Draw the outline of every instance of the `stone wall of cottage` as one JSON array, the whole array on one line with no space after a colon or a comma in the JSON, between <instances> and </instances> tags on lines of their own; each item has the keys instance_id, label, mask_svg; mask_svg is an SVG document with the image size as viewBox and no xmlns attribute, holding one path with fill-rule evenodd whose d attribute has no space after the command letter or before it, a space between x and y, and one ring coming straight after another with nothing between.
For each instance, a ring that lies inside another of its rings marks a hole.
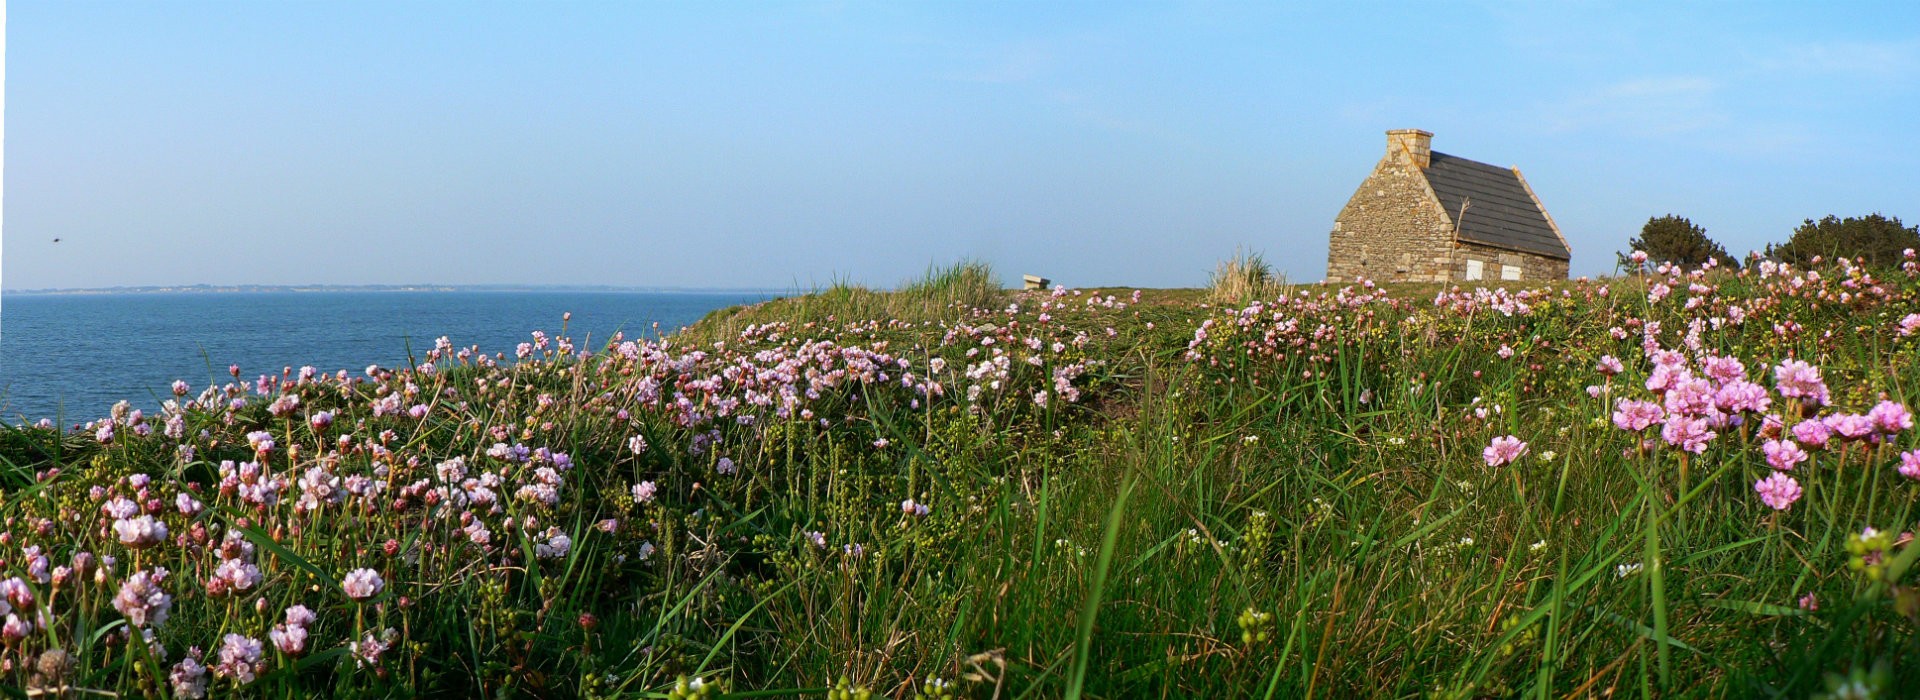
<instances>
[{"instance_id":1,"label":"stone wall of cottage","mask_svg":"<svg viewBox=\"0 0 1920 700\"><path fill-rule=\"evenodd\" d=\"M1413 155L1400 147L1389 151L1355 193L1336 219L1330 236L1327 281L1336 283L1350 282L1361 276L1378 281L1446 281L1452 269L1465 269L1452 253L1452 224L1431 191Z\"/></svg>"},{"instance_id":2,"label":"stone wall of cottage","mask_svg":"<svg viewBox=\"0 0 1920 700\"><path fill-rule=\"evenodd\" d=\"M1451 280L1467 281L1477 261L1480 282L1496 283L1516 279L1524 281L1564 280L1568 277L1569 261L1533 254L1517 252L1468 242L1460 242L1455 255L1456 261L1451 271ZM1509 276L1516 273L1518 278Z\"/></svg>"},{"instance_id":3,"label":"stone wall of cottage","mask_svg":"<svg viewBox=\"0 0 1920 700\"><path fill-rule=\"evenodd\" d=\"M1566 280L1569 261L1453 240L1452 220L1429 189L1419 161L1427 154L1421 138L1405 143L1396 134L1423 132L1389 132L1389 150L1336 218L1329 240L1327 282L1347 283L1361 277L1381 282L1520 281Z\"/></svg>"}]
</instances>

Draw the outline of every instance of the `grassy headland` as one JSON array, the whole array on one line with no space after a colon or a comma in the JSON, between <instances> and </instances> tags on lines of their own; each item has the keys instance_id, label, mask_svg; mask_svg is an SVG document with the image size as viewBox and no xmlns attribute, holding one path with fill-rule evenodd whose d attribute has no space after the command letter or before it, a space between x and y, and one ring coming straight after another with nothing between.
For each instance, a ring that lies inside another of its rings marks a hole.
<instances>
[{"instance_id":1,"label":"grassy headland","mask_svg":"<svg viewBox=\"0 0 1920 700\"><path fill-rule=\"evenodd\" d=\"M848 285L716 314L667 340L574 347L560 330L498 357L442 342L417 366L177 388L178 402L156 417L122 410L75 433L21 425L0 429L2 688L150 694L682 697L767 690L758 696L903 697L1810 696L1850 682L1891 697L1920 684L1915 526L1920 460L1908 407L1920 398L1920 287L1911 271L1689 271L1524 290L1284 286L1242 258L1216 290L999 290L985 266L962 263L888 293Z\"/></svg>"}]
</instances>

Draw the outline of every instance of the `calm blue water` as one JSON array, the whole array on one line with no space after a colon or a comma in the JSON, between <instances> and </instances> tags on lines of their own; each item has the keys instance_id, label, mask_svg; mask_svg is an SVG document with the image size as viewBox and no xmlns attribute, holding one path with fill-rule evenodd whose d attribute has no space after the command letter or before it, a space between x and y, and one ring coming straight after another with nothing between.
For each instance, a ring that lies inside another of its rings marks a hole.
<instances>
[{"instance_id":1,"label":"calm blue water","mask_svg":"<svg viewBox=\"0 0 1920 700\"><path fill-rule=\"evenodd\" d=\"M630 339L673 331L720 307L764 300L769 295L748 293L502 292L323 292L167 293L100 295L7 295L0 299L0 420L15 423L53 417L68 425L105 416L114 402L124 399L151 412L167 397L172 380L185 379L197 392L212 382L229 382L228 365L239 364L244 380L309 364L328 374L344 368L357 375L369 364L404 366L409 346L419 358L444 334L459 348L478 344L482 352L511 354L535 329L559 336L564 312L573 314L565 329L579 347L598 351L613 332L624 331Z\"/></svg>"}]
</instances>

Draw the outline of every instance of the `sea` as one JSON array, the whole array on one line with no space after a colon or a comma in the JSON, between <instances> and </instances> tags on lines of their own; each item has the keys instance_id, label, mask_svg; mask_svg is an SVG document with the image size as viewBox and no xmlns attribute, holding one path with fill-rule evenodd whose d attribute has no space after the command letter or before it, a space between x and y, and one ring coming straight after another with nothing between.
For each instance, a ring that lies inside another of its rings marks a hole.
<instances>
[{"instance_id":1,"label":"sea","mask_svg":"<svg viewBox=\"0 0 1920 700\"><path fill-rule=\"evenodd\" d=\"M713 310L765 300L775 295L765 292L514 291L289 291L0 294L0 422L18 424L50 419L65 427L106 416L121 399L152 414L169 397L173 380L185 380L196 393L210 385L234 381L228 369L236 364L244 380L310 365L327 374L343 369L358 375L369 365L406 366L410 354L419 359L444 335L457 347L478 346L481 353L505 353L511 363L517 344L530 341L533 330L572 338L577 347L598 351L616 331L630 338L656 338L697 321Z\"/></svg>"}]
</instances>

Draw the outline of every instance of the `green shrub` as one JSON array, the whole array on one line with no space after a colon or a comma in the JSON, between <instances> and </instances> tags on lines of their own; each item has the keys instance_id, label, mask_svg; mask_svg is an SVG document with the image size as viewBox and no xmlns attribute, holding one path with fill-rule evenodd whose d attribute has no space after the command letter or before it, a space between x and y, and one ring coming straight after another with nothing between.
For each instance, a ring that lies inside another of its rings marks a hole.
<instances>
[{"instance_id":1,"label":"green shrub","mask_svg":"<svg viewBox=\"0 0 1920 700\"><path fill-rule=\"evenodd\" d=\"M1650 218L1643 228L1641 234L1628 242L1629 250L1645 252L1650 262L1670 262L1690 267L1699 266L1711 259L1726 267L1738 267L1738 261L1717 242L1707 237L1706 230L1683 217L1669 214L1664 216ZM1630 269L1634 267L1627 253L1619 253L1618 258L1622 267Z\"/></svg>"},{"instance_id":2,"label":"green shrub","mask_svg":"<svg viewBox=\"0 0 1920 700\"><path fill-rule=\"evenodd\" d=\"M1920 248L1920 227L1904 226L1898 218L1875 213L1861 217L1841 219L1830 215L1818 221L1806 220L1785 244L1768 248L1767 255L1777 260L1803 266L1808 265L1814 257L1860 259L1867 265L1877 267L1892 267L1901 264L1904 250Z\"/></svg>"}]
</instances>

